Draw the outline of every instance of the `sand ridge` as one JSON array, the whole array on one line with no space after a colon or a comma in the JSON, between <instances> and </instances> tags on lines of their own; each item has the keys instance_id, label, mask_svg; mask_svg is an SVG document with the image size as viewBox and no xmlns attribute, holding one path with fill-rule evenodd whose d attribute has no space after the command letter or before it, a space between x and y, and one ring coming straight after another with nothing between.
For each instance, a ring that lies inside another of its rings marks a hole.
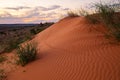
<instances>
[{"instance_id":1,"label":"sand ridge","mask_svg":"<svg viewBox=\"0 0 120 80\"><path fill-rule=\"evenodd\" d=\"M38 44L39 59L29 64L23 68L21 68L14 72L9 74L8 78L10 79L8 80L120 80L120 46L108 44L108 43L101 31L96 31L93 27L98 28L96 27L101 25L91 25L86 21L84 17L77 17L75 18L66 18L49 27L49 28L38 34L37 33L36 37L32 40L37 42Z\"/></svg>"}]
</instances>

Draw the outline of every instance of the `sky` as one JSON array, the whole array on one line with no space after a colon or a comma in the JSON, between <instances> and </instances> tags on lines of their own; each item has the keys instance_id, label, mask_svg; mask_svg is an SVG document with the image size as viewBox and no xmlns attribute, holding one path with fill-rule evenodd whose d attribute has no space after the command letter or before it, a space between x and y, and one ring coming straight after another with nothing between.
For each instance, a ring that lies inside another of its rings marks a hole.
<instances>
[{"instance_id":1,"label":"sky","mask_svg":"<svg viewBox=\"0 0 120 80\"><path fill-rule=\"evenodd\" d=\"M78 9L82 7L82 8L86 8L90 6L91 4L96 2L100 2L100 1L100 0L4 0L0 0L0 24L9 24L26 23L33 23L50 22L57 21L67 13L67 11L75 9ZM102 1L107 2L113 2L110 0L101 0L101 1ZM120 0L117 0L119 1L120 1Z\"/></svg>"}]
</instances>

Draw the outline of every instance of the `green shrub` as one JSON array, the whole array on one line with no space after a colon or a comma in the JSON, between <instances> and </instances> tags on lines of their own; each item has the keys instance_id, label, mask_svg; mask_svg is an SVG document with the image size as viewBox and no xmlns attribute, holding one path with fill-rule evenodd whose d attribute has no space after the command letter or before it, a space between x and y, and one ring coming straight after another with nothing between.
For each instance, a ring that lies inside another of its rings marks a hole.
<instances>
[{"instance_id":1,"label":"green shrub","mask_svg":"<svg viewBox=\"0 0 120 80\"><path fill-rule=\"evenodd\" d=\"M16 49L18 58L20 58L18 60L18 64L22 65L23 66L24 66L30 62L34 61L36 59L37 51L36 45L32 43L27 44L29 43L25 44L24 46L20 46Z\"/></svg>"},{"instance_id":2,"label":"green shrub","mask_svg":"<svg viewBox=\"0 0 120 80\"><path fill-rule=\"evenodd\" d=\"M6 80L7 77L6 74L3 69L0 69L0 80Z\"/></svg>"}]
</instances>

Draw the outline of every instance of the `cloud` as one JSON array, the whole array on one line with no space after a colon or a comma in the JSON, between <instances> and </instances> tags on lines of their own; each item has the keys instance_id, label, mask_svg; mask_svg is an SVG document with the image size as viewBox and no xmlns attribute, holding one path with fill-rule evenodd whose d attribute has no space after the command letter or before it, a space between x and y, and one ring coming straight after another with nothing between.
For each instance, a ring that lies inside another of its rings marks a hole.
<instances>
[{"instance_id":1,"label":"cloud","mask_svg":"<svg viewBox=\"0 0 120 80\"><path fill-rule=\"evenodd\" d=\"M62 8L62 6L58 5L52 5L54 6L46 7L41 6L31 7L21 7L23 6L19 7L14 7L16 8L12 7L8 7L4 9L4 13L0 14L0 22L4 22L4 24L6 20L6 24L8 20L8 23L15 23L13 22L17 23L21 22L19 23L37 23L43 21L43 22L48 21L57 21L60 14L59 12L63 12L62 11L64 12L65 10L69 10L69 8ZM6 9L11 9L15 11L8 10ZM25 10L20 10L23 9Z\"/></svg>"},{"instance_id":2,"label":"cloud","mask_svg":"<svg viewBox=\"0 0 120 80\"><path fill-rule=\"evenodd\" d=\"M8 12L2 12L4 13L0 14L0 24L4 24L8 23L6 24L19 23L23 23L22 19L20 18L18 18L12 15Z\"/></svg>"},{"instance_id":3,"label":"cloud","mask_svg":"<svg viewBox=\"0 0 120 80\"><path fill-rule=\"evenodd\" d=\"M50 15L55 14L57 13L53 12L55 13L52 12L52 14L50 13L48 14L46 11L54 11L57 9L58 9L62 6L56 5L54 5L50 7L49 8L40 6L34 8L28 12L26 12L27 16L26 14L25 18L35 17L33 16L39 16L37 17L42 16L46 16L47 13L47 17L49 15L50 17Z\"/></svg>"},{"instance_id":4,"label":"cloud","mask_svg":"<svg viewBox=\"0 0 120 80\"><path fill-rule=\"evenodd\" d=\"M50 10L57 9L61 7L60 5L54 5L49 8L47 9Z\"/></svg>"},{"instance_id":5,"label":"cloud","mask_svg":"<svg viewBox=\"0 0 120 80\"><path fill-rule=\"evenodd\" d=\"M34 14L30 14L33 16L29 17L24 17L23 20L25 22L32 22L45 21L43 22L47 21L51 21L49 20L55 21L53 20L57 18L56 15L57 17L57 13L56 13L53 11L54 12L44 13L38 15L37 13L33 15ZM30 15L29 14L29 16L30 16ZM36 15L37 15L37 16L36 17Z\"/></svg>"},{"instance_id":6,"label":"cloud","mask_svg":"<svg viewBox=\"0 0 120 80\"><path fill-rule=\"evenodd\" d=\"M11 14L5 11L1 14L0 15L0 19L10 18L13 17Z\"/></svg>"},{"instance_id":7,"label":"cloud","mask_svg":"<svg viewBox=\"0 0 120 80\"><path fill-rule=\"evenodd\" d=\"M7 7L4 9L16 10L26 9L30 9L30 7L27 7L22 6L18 7Z\"/></svg>"},{"instance_id":8,"label":"cloud","mask_svg":"<svg viewBox=\"0 0 120 80\"><path fill-rule=\"evenodd\" d=\"M27 18L34 17L35 16L39 16L39 12L30 12L32 13L27 13L29 14L23 17Z\"/></svg>"},{"instance_id":9,"label":"cloud","mask_svg":"<svg viewBox=\"0 0 120 80\"><path fill-rule=\"evenodd\" d=\"M65 8L60 10L66 10L64 11L69 10L70 10L70 8Z\"/></svg>"},{"instance_id":10,"label":"cloud","mask_svg":"<svg viewBox=\"0 0 120 80\"><path fill-rule=\"evenodd\" d=\"M19 17L9 14L11 13L5 12L2 14L0 14L0 24L3 23L7 22L10 23L36 23L48 21L56 21L57 17L56 19L57 13L53 11L48 13L43 13L39 14L38 12L32 12L34 13L30 12L29 13L29 14L25 16L21 17Z\"/></svg>"},{"instance_id":11,"label":"cloud","mask_svg":"<svg viewBox=\"0 0 120 80\"><path fill-rule=\"evenodd\" d=\"M36 7L36 9L40 9L42 11L46 11L58 9L62 6L59 5L55 5L51 6L49 8L40 6Z\"/></svg>"}]
</instances>

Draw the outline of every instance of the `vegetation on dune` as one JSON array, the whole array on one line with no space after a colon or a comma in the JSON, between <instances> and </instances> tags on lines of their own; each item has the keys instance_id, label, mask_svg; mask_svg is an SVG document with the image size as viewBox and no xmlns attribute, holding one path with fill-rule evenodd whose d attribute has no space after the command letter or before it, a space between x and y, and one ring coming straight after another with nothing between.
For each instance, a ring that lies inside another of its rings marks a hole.
<instances>
[{"instance_id":1,"label":"vegetation on dune","mask_svg":"<svg viewBox=\"0 0 120 80\"><path fill-rule=\"evenodd\" d=\"M30 62L34 61L36 59L37 53L37 48L35 44L33 43L28 43L23 46L22 45L17 48L16 50L18 58L19 58L17 62L19 64L22 66L24 66Z\"/></svg>"},{"instance_id":2,"label":"vegetation on dune","mask_svg":"<svg viewBox=\"0 0 120 80\"><path fill-rule=\"evenodd\" d=\"M104 34L107 35L107 38L111 39L111 38L118 42L120 41L120 5L113 4L111 5L109 4L97 3L93 5L95 6L94 7L95 9L93 14L91 14L87 11L83 9L81 9L77 11L69 11L71 12L66 14L68 14L68 17L75 17L82 16L86 17L87 21L91 24L96 24L100 23L104 24L107 30L107 33Z\"/></svg>"},{"instance_id":3,"label":"vegetation on dune","mask_svg":"<svg viewBox=\"0 0 120 80\"><path fill-rule=\"evenodd\" d=\"M113 38L117 41L119 42L120 40L120 12L119 11L116 7L116 6L109 5L100 3L95 5L96 6L96 10L98 14L99 12L101 22L105 24L105 28L106 27L108 31L106 35L108 35L108 36Z\"/></svg>"}]
</instances>

